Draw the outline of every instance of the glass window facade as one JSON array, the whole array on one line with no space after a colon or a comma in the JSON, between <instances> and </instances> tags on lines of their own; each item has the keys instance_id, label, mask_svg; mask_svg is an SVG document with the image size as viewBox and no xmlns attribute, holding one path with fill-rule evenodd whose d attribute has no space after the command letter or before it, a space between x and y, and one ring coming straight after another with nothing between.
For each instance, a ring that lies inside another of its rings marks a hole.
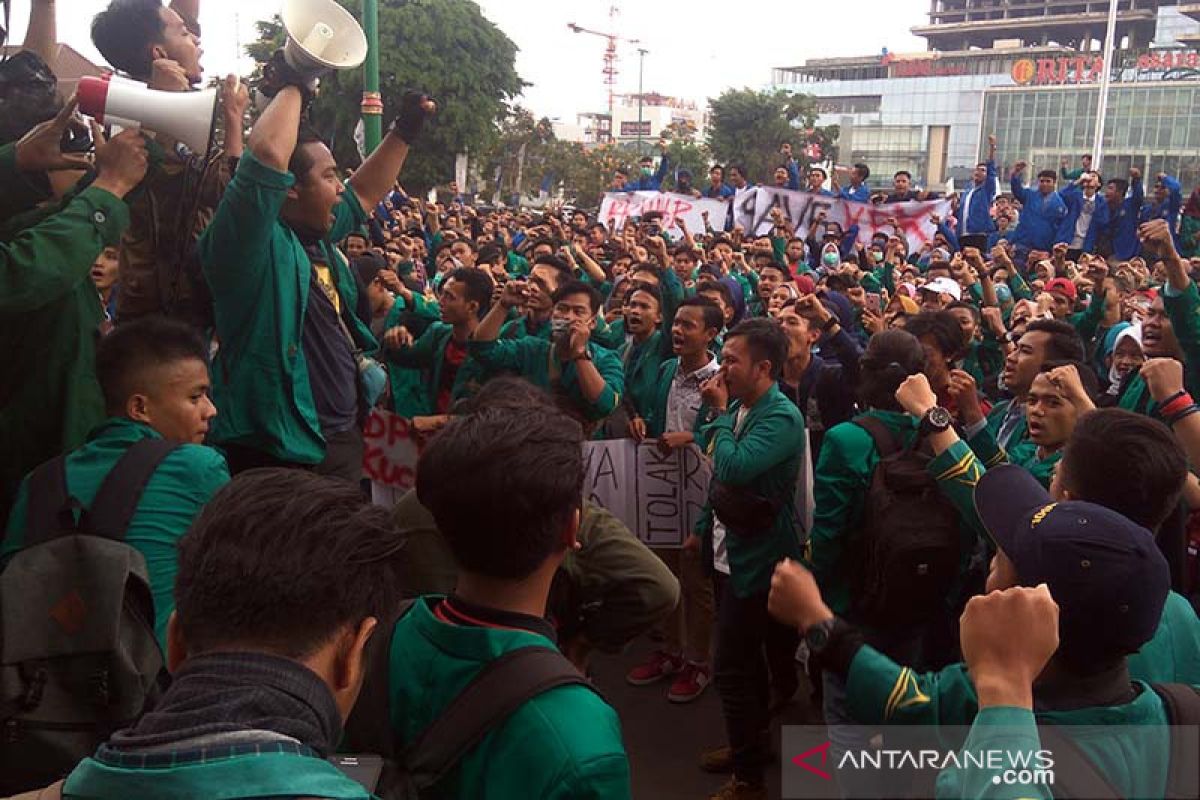
<instances>
[{"instance_id":1,"label":"glass window facade","mask_svg":"<svg viewBox=\"0 0 1200 800\"><path fill-rule=\"evenodd\" d=\"M1185 187L1200 184L1200 82L1164 82L1160 84L1112 85L1105 125L1103 175L1122 178L1133 165L1150 178L1161 171L1179 178ZM1027 180L1043 169L1058 169L1064 157L1076 168L1081 155L1090 150L1096 120L1098 89L1094 87L1073 86L990 91L985 94L979 149L982 153L987 132L995 132L999 141L997 160L1006 169L1021 159L1030 164Z\"/></svg>"}]
</instances>

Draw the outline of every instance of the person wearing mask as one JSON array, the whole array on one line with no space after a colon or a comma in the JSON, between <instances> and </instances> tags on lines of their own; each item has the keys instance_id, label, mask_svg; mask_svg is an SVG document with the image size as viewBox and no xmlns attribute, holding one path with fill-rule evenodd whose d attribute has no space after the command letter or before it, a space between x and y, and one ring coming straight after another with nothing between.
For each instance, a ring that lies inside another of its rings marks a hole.
<instances>
[{"instance_id":1,"label":"person wearing mask","mask_svg":"<svg viewBox=\"0 0 1200 800\"><path fill-rule=\"evenodd\" d=\"M653 409L647 420L647 436L657 439L660 450L669 451L701 441L709 409L701 397L701 386L719 371L719 363L710 350L724 322L720 308L707 298L688 298L680 305L670 330L674 356L661 364L656 384ZM679 703L692 701L701 695L711 680L709 660L714 602L712 583L705 574L700 554L695 549L661 548L654 550L680 582L680 604L663 623L663 646L626 674L626 681L634 685L648 685L669 677L673 678L667 694L668 701Z\"/></svg>"},{"instance_id":2,"label":"person wearing mask","mask_svg":"<svg viewBox=\"0 0 1200 800\"><path fill-rule=\"evenodd\" d=\"M663 181L669 172L670 162L667 145L664 140L659 140L660 157L658 169L654 170L652 157L648 155L641 156L638 161L638 176L636 180L625 183L622 191L628 192L645 191L660 191Z\"/></svg>"},{"instance_id":3,"label":"person wearing mask","mask_svg":"<svg viewBox=\"0 0 1200 800\"><path fill-rule=\"evenodd\" d=\"M362 425L373 389L365 382L379 368L361 355L378 348L366 322L357 315L358 287L343 257L332 244L366 222L366 208L373 208L390 189L434 104L425 95L407 91L390 132L349 181L342 182L331 151L301 120L306 91L278 51L268 68L268 90L275 95L256 123L239 167L198 246L200 261L213 296L217 334L222 344L214 363L216 403L221 412L212 432L213 441L225 449L233 473L259 466L302 466L355 483L360 479L363 449Z\"/></svg>"},{"instance_id":4,"label":"person wearing mask","mask_svg":"<svg viewBox=\"0 0 1200 800\"><path fill-rule=\"evenodd\" d=\"M183 319L202 332L212 327L212 307L195 259L196 239L210 222L243 152L244 117L249 105L249 90L231 73L222 84L219 101L223 146L208 153L193 153L176 140L160 135L146 141L151 166L139 190L130 200L131 221L119 247L122 290L118 299L117 317L122 322L149 314L164 314ZM174 0L167 7L159 0L114 0L92 19L91 36L94 45L115 70L155 90L175 92L196 91L203 78L199 0Z\"/></svg>"},{"instance_id":5,"label":"person wearing mask","mask_svg":"<svg viewBox=\"0 0 1200 800\"><path fill-rule=\"evenodd\" d=\"M1023 254L1033 250L1050 251L1053 245L1060 240L1060 231L1063 221L1068 215L1068 208L1060 194L1055 190L1057 175L1053 170L1042 170L1038 175L1038 181L1036 189L1024 185L1021 177L1027 165L1025 161L1018 161L1014 166L1010 179L1010 186L1013 196L1022 204L1020 218L1011 240L1017 248L1019 261L1023 260Z\"/></svg>"},{"instance_id":6,"label":"person wearing mask","mask_svg":"<svg viewBox=\"0 0 1200 800\"><path fill-rule=\"evenodd\" d=\"M524 647L556 651L556 631L545 618L552 582L569 552L578 549L584 476L582 426L545 400L513 413L512 408L486 407L452 419L424 449L417 466L416 498L430 511L455 560L459 576L451 596L422 596L393 624L386 660L390 733L401 743L409 743L438 718L476 675L500 657ZM443 797L466 799L488 795L529 798L591 797L615 800L630 798L630 773L616 711L580 679L579 683L557 686L527 700L458 760L453 769L432 787ZM462 476L471 476L471 501L463 503Z\"/></svg>"},{"instance_id":7,"label":"person wearing mask","mask_svg":"<svg viewBox=\"0 0 1200 800\"><path fill-rule=\"evenodd\" d=\"M509 310L526 300L529 289L516 280L504 284L499 297L472 334L467 353L486 370L508 370L524 377L536 386L553 391L568 411L590 426L602 421L618 407L625 390L622 363L617 354L590 341L590 334L602 304L599 293L591 286L580 281L570 281L559 287L552 297L551 338L497 339L501 324Z\"/></svg>"},{"instance_id":8,"label":"person wearing mask","mask_svg":"<svg viewBox=\"0 0 1200 800\"><path fill-rule=\"evenodd\" d=\"M549 340L552 331L550 322L553 309L552 295L562 286L572 279L571 269L563 259L546 253L535 258L527 280L523 303L519 307L525 312L506 321L501 329L500 338L509 339L532 337Z\"/></svg>"},{"instance_id":9,"label":"person wearing mask","mask_svg":"<svg viewBox=\"0 0 1200 800\"><path fill-rule=\"evenodd\" d=\"M991 217L991 211L997 188L997 175L995 161L997 140L994 134L988 134L988 159L976 165L973 172L971 185L962 196L958 214L957 237L962 248L971 247L981 250L986 248L989 235L997 228Z\"/></svg>"},{"instance_id":10,"label":"person wearing mask","mask_svg":"<svg viewBox=\"0 0 1200 800\"><path fill-rule=\"evenodd\" d=\"M98 345L95 373L102 389L108 418L90 433L87 443L67 454L62 465L68 494L86 508L92 507L106 478L134 446L141 442L161 440L179 445L160 461L144 487L124 539L145 557L155 614L153 628L162 648L167 646L167 624L176 606L173 591L177 574L179 542L202 509L230 478L226 462L219 452L203 444L216 410L207 395L210 389L207 346L189 325L159 317L149 317L119 326ZM19 490L0 549L1 563L23 547L28 536L39 531L30 529L31 479L27 477Z\"/></svg>"},{"instance_id":11,"label":"person wearing mask","mask_svg":"<svg viewBox=\"0 0 1200 800\"><path fill-rule=\"evenodd\" d=\"M78 105L72 100L53 119L36 126L17 142L0 144L0 180L7 189L0 194L0 217L10 221L0 241L0 340L6 354L0 365L0 512L0 518L7 518L20 480L39 463L84 444L88 433L105 419L103 396L95 375L95 346L105 313L89 274L105 247L116 247L129 223L129 211L124 199L142 180L148 165L145 140L138 131L125 131L109 140L98 134L94 161L81 154L62 154L61 143ZM78 186L59 202L38 206L49 194L48 173L92 168L96 174L89 186Z\"/></svg>"},{"instance_id":12,"label":"person wearing mask","mask_svg":"<svg viewBox=\"0 0 1200 800\"><path fill-rule=\"evenodd\" d=\"M355 704L365 673L363 650L381 620L392 616L401 598L396 566L401 543L384 509L365 503L357 487L299 470L270 469L239 476L215 495L179 543L174 612L168 624L166 656L173 681L152 711L116 734L42 797L87 797L116 800L138 797L211 797L248 787L272 797L334 797L346 800L368 800L373 794L325 760L336 753L344 721Z\"/></svg>"},{"instance_id":13,"label":"person wearing mask","mask_svg":"<svg viewBox=\"0 0 1200 800\"><path fill-rule=\"evenodd\" d=\"M699 536L690 536L684 548L699 549L703 540L705 553L723 556L730 577L718 610L715 678L728 738L728 747L705 755L705 768L722 759L732 767L733 777L714 798L721 800L747 800L767 797L763 772L768 756L769 689L765 651L794 651L797 642L792 632L769 619L765 605L771 570L781 558L800 556L794 506L795 485L804 453L804 422L801 413L779 390L777 381L787 358L788 340L775 321L751 318L729 332L723 346L720 372L705 382L700 395L716 417L703 431L713 463L713 480L717 485L707 513L698 524ZM747 495L767 499L768 508L745 509Z\"/></svg>"}]
</instances>

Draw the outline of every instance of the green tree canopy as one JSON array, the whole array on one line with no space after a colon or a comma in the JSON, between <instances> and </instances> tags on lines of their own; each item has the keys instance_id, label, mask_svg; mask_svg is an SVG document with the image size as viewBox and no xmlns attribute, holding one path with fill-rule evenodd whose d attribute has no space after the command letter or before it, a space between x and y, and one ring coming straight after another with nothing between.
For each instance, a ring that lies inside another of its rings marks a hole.
<instances>
[{"instance_id":1,"label":"green tree canopy","mask_svg":"<svg viewBox=\"0 0 1200 800\"><path fill-rule=\"evenodd\" d=\"M508 101L517 96L525 85L515 69L516 45L481 13L479 6L470 0L379 0L380 87L383 98L385 131L395 114L403 92L410 88L428 92L440 106L406 163L401 180L407 191L421 192L452 179L455 155L460 152L478 153L495 141L498 123L507 115ZM359 161L352 134L359 119L363 76L361 68L333 73L323 78L320 94L309 113L313 125L329 140L339 164L355 164ZM261 65L285 39L279 19L258 22L260 40L246 49ZM361 0L338 0L357 18L361 18Z\"/></svg>"},{"instance_id":2,"label":"green tree canopy","mask_svg":"<svg viewBox=\"0 0 1200 800\"><path fill-rule=\"evenodd\" d=\"M839 126L816 127L817 103L815 96L778 90L761 91L745 88L727 90L718 97L710 100L710 123L708 131L708 145L714 157L722 163L740 163L745 165L750 180L754 182L769 182L774 169L781 164L780 147L783 142L791 142L794 155L803 167L814 161L823 161L834 157Z\"/></svg>"}]
</instances>

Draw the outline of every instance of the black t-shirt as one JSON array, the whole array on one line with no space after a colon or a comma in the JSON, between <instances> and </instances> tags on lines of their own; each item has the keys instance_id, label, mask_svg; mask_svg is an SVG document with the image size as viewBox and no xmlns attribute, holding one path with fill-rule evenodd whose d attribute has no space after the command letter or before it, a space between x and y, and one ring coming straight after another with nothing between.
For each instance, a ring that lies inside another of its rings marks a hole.
<instances>
[{"instance_id":1,"label":"black t-shirt","mask_svg":"<svg viewBox=\"0 0 1200 800\"><path fill-rule=\"evenodd\" d=\"M307 365L309 381L322 433L328 435L348 430L356 424L358 408L357 393L357 371L354 354L338 320L338 313L330 294L337 298L332 271L319 245L306 248L313 264L308 302L302 326L302 346ZM323 270L331 283L326 284L320 279Z\"/></svg>"}]
</instances>

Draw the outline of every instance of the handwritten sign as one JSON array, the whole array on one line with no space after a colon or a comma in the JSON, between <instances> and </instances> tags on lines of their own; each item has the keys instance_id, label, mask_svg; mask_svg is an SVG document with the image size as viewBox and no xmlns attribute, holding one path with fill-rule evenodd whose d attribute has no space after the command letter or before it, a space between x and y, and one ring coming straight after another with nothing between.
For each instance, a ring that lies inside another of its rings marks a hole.
<instances>
[{"instance_id":1,"label":"handwritten sign","mask_svg":"<svg viewBox=\"0 0 1200 800\"><path fill-rule=\"evenodd\" d=\"M837 223L844 233L857 224L858 228L857 241L867 245L879 229L890 235L893 231L890 221L893 217L907 240L911 252L932 239L935 229L929 218L935 214L943 218L950 216L951 206L949 200L941 200L884 204L858 203L835 197L775 188L758 187L755 192L753 212L747 213L748 200L742 200L742 207L735 208L735 219L741 222L747 231L753 231L760 236L769 234L774 226L769 214L773 208L780 208L798 237L807 238L821 215L826 223Z\"/></svg>"},{"instance_id":2,"label":"handwritten sign","mask_svg":"<svg viewBox=\"0 0 1200 800\"><path fill-rule=\"evenodd\" d=\"M677 223L681 219L691 232L701 234L705 230L703 212L709 212L709 223L716 229L721 229L724 225L729 206L727 200L707 198L695 198L691 196L671 193L646 191L629 193L607 193L602 203L599 214L599 222L607 226L611 221L619 232L628 219L642 216L651 211L663 213L663 229L674 236L682 236L682 232Z\"/></svg>"},{"instance_id":3,"label":"handwritten sign","mask_svg":"<svg viewBox=\"0 0 1200 800\"><path fill-rule=\"evenodd\" d=\"M617 516L645 544L657 547L679 547L695 525L706 501L711 469L709 462L694 445L664 453L651 443L638 444L629 439L588 442L584 445L585 473L585 496Z\"/></svg>"},{"instance_id":4,"label":"handwritten sign","mask_svg":"<svg viewBox=\"0 0 1200 800\"><path fill-rule=\"evenodd\" d=\"M368 416L364 429L364 449L363 468L364 476L374 484L397 490L401 494L414 486L419 449L411 433L409 419L375 407Z\"/></svg>"}]
</instances>

